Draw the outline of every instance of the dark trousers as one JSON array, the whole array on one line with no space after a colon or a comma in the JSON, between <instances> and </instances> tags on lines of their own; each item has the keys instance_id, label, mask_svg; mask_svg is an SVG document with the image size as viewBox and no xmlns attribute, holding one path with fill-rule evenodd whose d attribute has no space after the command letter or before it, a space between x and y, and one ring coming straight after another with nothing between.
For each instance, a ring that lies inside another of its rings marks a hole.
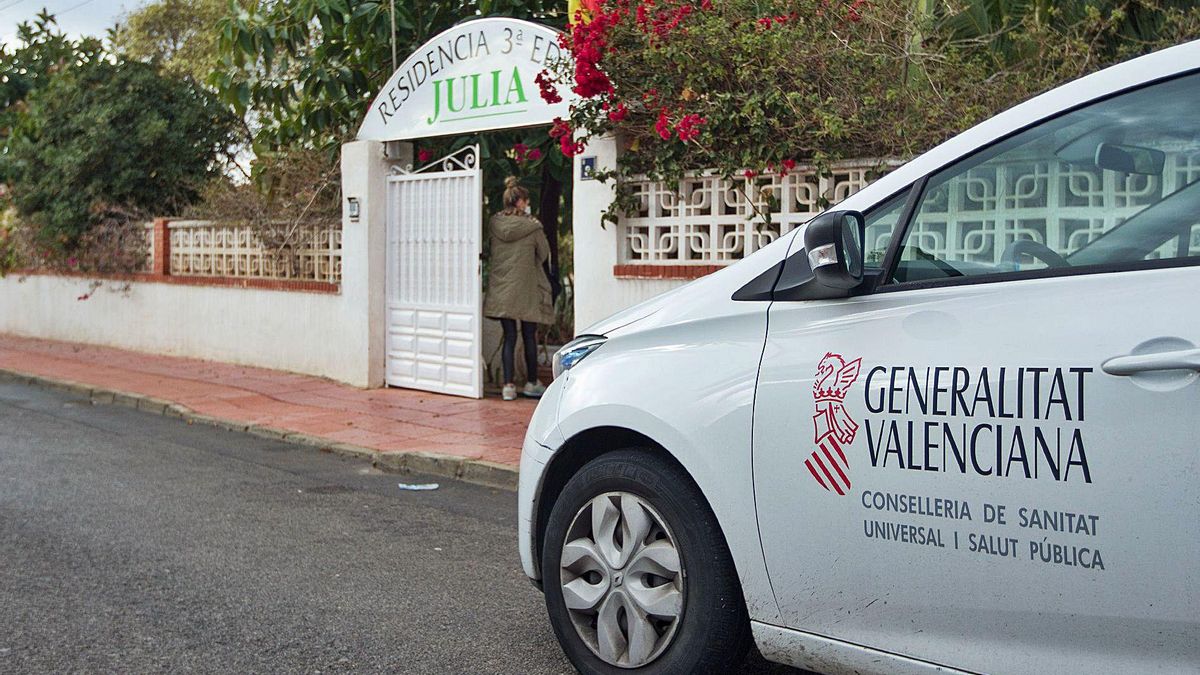
<instances>
[{"instance_id":1,"label":"dark trousers","mask_svg":"<svg viewBox=\"0 0 1200 675\"><path fill-rule=\"evenodd\" d=\"M504 383L513 382L514 372L514 359L517 336L517 321L513 319L499 318L503 331L502 364ZM521 330L527 377L527 382L537 382L537 346L536 341L537 323L533 322L521 321Z\"/></svg>"}]
</instances>

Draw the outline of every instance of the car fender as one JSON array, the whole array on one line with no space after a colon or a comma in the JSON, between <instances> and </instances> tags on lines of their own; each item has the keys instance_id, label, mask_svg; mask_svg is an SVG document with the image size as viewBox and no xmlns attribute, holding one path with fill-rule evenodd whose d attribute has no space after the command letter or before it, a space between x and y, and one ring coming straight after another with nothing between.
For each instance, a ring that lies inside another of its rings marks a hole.
<instances>
[{"instance_id":1,"label":"car fender","mask_svg":"<svg viewBox=\"0 0 1200 675\"><path fill-rule=\"evenodd\" d=\"M621 428L651 439L685 469L705 496L726 539L741 581L751 618L768 622L778 619L778 608L769 584L757 526L750 441L754 392L765 327L765 303L739 303L736 310L723 315L616 336L567 374L560 393L558 425L562 437L569 440L596 428ZM695 341L697 335L709 336Z\"/></svg>"}]
</instances>

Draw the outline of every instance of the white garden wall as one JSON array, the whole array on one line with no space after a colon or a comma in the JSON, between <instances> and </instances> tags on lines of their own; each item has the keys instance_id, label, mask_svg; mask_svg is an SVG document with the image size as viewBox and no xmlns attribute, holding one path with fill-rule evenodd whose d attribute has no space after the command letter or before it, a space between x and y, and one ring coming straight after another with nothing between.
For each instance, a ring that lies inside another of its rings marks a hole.
<instances>
[{"instance_id":1,"label":"white garden wall","mask_svg":"<svg viewBox=\"0 0 1200 675\"><path fill-rule=\"evenodd\" d=\"M0 279L0 332L30 337L104 345L140 351L238 363L327 377L363 388L383 385L384 240L386 235L385 178L388 166L381 143L356 141L343 147L343 194L359 201L362 213L356 222L343 215L341 289L335 293L203 285L200 280L108 282L84 301L76 299L90 289L87 278L34 274Z\"/></svg>"},{"instance_id":2,"label":"white garden wall","mask_svg":"<svg viewBox=\"0 0 1200 675\"><path fill-rule=\"evenodd\" d=\"M83 301L76 298L89 290L88 279L42 275L12 276L0 280L0 332L23 336L104 345L141 351L253 365L323 376L365 386L369 381L362 367L362 351L333 346L361 342L354 329L364 322L362 312L351 311L343 295L269 290L195 286L133 281L123 293L124 283L110 282Z\"/></svg>"}]
</instances>

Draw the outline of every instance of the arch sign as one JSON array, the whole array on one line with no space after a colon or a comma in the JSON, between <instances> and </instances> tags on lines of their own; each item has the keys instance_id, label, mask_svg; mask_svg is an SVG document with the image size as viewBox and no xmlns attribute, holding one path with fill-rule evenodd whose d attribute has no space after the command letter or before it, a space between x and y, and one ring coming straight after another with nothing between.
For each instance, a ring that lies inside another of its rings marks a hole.
<instances>
[{"instance_id":1,"label":"arch sign","mask_svg":"<svg viewBox=\"0 0 1200 675\"><path fill-rule=\"evenodd\" d=\"M439 34L407 58L391 77L373 102L357 135L358 140L390 141L457 134L551 123L555 117L568 117L568 90L560 90L563 102L550 105L541 97L535 79L538 73L566 54L558 44L558 31L543 25L511 18L491 17L463 22Z\"/></svg>"}]
</instances>

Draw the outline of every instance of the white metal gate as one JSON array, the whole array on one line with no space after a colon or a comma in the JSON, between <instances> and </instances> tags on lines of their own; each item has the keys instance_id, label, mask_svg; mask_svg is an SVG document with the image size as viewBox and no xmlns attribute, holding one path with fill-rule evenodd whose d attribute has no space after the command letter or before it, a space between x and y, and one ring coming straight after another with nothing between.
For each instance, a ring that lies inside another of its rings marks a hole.
<instances>
[{"instance_id":1,"label":"white metal gate","mask_svg":"<svg viewBox=\"0 0 1200 675\"><path fill-rule=\"evenodd\" d=\"M386 368L385 381L389 385L478 398L482 396L483 374L481 336L481 288L482 186L478 146L472 145L416 170L398 172L388 177Z\"/></svg>"}]
</instances>

